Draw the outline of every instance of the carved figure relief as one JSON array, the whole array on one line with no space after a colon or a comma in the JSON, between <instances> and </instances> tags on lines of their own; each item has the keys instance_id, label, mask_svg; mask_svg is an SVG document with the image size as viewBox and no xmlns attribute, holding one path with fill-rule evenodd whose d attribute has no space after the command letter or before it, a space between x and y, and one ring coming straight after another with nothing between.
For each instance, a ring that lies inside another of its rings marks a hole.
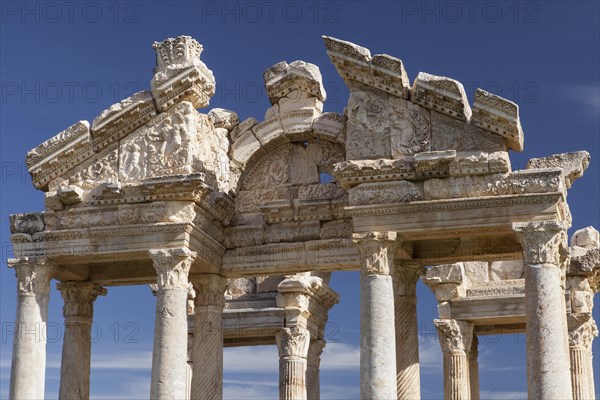
<instances>
[{"instance_id":1,"label":"carved figure relief","mask_svg":"<svg viewBox=\"0 0 600 400\"><path fill-rule=\"evenodd\" d=\"M390 97L390 119L391 129L390 133L391 153L392 158L400 158L406 155L410 155L421 152L429 151L431 144L431 131L430 114L428 110L415 104L405 100Z\"/></svg>"}]
</instances>

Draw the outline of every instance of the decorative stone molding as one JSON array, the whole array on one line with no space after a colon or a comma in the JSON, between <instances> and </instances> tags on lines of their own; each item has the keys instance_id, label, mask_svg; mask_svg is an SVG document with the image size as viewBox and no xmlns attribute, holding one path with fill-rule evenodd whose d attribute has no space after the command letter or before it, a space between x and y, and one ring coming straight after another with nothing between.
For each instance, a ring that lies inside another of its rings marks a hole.
<instances>
[{"instance_id":1,"label":"decorative stone molding","mask_svg":"<svg viewBox=\"0 0 600 400\"><path fill-rule=\"evenodd\" d=\"M453 79L441 76L437 76L422 72L420 72L414 81L411 90L411 101L431 109L464 121L469 121L471 114L471 110L463 85L459 82Z\"/></svg>"},{"instance_id":2,"label":"decorative stone molding","mask_svg":"<svg viewBox=\"0 0 600 400\"><path fill-rule=\"evenodd\" d=\"M560 266L569 255L568 253L567 238L565 228L559 222L530 222L526 223L513 223L513 230L516 234L517 238L523 247L523 255L525 264L542 264L546 263Z\"/></svg>"},{"instance_id":3,"label":"decorative stone molding","mask_svg":"<svg viewBox=\"0 0 600 400\"><path fill-rule=\"evenodd\" d=\"M217 274L189 274L189 280L193 286L195 293L194 303L196 308L204 306L212 306L223 307L225 302L224 297L227 280L225 277Z\"/></svg>"},{"instance_id":4,"label":"decorative stone molding","mask_svg":"<svg viewBox=\"0 0 600 400\"><path fill-rule=\"evenodd\" d=\"M310 340L310 335L309 330L298 327L290 328L284 327L276 336L276 340L279 352L280 359L291 358L301 358L306 359L309 348Z\"/></svg>"},{"instance_id":5,"label":"decorative stone molding","mask_svg":"<svg viewBox=\"0 0 600 400\"><path fill-rule=\"evenodd\" d=\"M401 98L409 98L410 82L401 60L397 58L384 54L380 54L372 56L369 50L356 44L331 37L323 36L328 55L334 65L342 77L349 86L357 86L357 84L364 84Z\"/></svg>"},{"instance_id":6,"label":"decorative stone molding","mask_svg":"<svg viewBox=\"0 0 600 400\"><path fill-rule=\"evenodd\" d=\"M94 151L99 152L111 144L116 142L143 125L157 114L151 93L147 91L141 91L111 106L98 115L93 121L91 129L91 138L93 143Z\"/></svg>"},{"instance_id":7,"label":"decorative stone molding","mask_svg":"<svg viewBox=\"0 0 600 400\"><path fill-rule=\"evenodd\" d=\"M19 295L25 296L48 295L50 288L49 284L54 272L54 265L42 259L31 259L24 257L25 258L11 259L8 260L8 266L15 269L17 280L17 290Z\"/></svg>"},{"instance_id":8,"label":"decorative stone molding","mask_svg":"<svg viewBox=\"0 0 600 400\"><path fill-rule=\"evenodd\" d=\"M563 177L567 188L570 188L573 182L577 179L581 177L589 165L590 159L590 154L586 151L579 151L575 152L562 153L540 158L533 158L529 160L525 169L560 168L563 172Z\"/></svg>"},{"instance_id":9,"label":"decorative stone molding","mask_svg":"<svg viewBox=\"0 0 600 400\"><path fill-rule=\"evenodd\" d=\"M443 352L468 352L471 350L474 327L472 323L453 319L435 319L434 323L438 331L441 346Z\"/></svg>"},{"instance_id":10,"label":"decorative stone molding","mask_svg":"<svg viewBox=\"0 0 600 400\"><path fill-rule=\"evenodd\" d=\"M202 108L207 106L216 89L215 80L212 71L199 59L203 48L196 40L188 36L180 36L176 38L169 38L161 42L155 42L153 46L157 55L157 63L151 83L152 93L159 111L165 111L174 104L181 101L190 101L197 108Z\"/></svg>"},{"instance_id":11,"label":"decorative stone molding","mask_svg":"<svg viewBox=\"0 0 600 400\"><path fill-rule=\"evenodd\" d=\"M359 251L361 259L361 275L389 275L393 270L395 252L397 245L397 236L395 232L371 232L369 233L353 233L353 240Z\"/></svg>"},{"instance_id":12,"label":"decorative stone molding","mask_svg":"<svg viewBox=\"0 0 600 400\"><path fill-rule=\"evenodd\" d=\"M67 320L72 317L86 318L90 320L93 318L93 304L98 295L105 296L108 290L92 282L62 282L57 284L57 288L61 293L64 300L63 315Z\"/></svg>"},{"instance_id":13,"label":"decorative stone molding","mask_svg":"<svg viewBox=\"0 0 600 400\"><path fill-rule=\"evenodd\" d=\"M183 289L187 291L188 285L188 273L193 262L196 257L196 253L185 248L170 249L149 250L148 254L152 260L158 276L158 290L167 289Z\"/></svg>"},{"instance_id":14,"label":"decorative stone molding","mask_svg":"<svg viewBox=\"0 0 600 400\"><path fill-rule=\"evenodd\" d=\"M518 105L508 100L479 88L475 91L472 111L472 115L470 120L471 124L478 126L493 133L500 135L506 140L508 147L516 151L523 151L523 133L520 122Z\"/></svg>"}]
</instances>

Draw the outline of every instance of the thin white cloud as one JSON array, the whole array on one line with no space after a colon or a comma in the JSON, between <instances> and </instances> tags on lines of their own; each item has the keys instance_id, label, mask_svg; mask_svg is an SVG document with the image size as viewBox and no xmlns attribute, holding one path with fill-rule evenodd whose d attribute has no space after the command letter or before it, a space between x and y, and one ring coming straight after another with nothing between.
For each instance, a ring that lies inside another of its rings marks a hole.
<instances>
[{"instance_id":1,"label":"thin white cloud","mask_svg":"<svg viewBox=\"0 0 600 400\"><path fill-rule=\"evenodd\" d=\"M561 86L561 92L565 98L581 106L583 112L596 118L598 118L600 111L600 86L596 84L592 84L588 85L575 85Z\"/></svg>"},{"instance_id":2,"label":"thin white cloud","mask_svg":"<svg viewBox=\"0 0 600 400\"><path fill-rule=\"evenodd\" d=\"M481 400L527 400L528 396L527 392L498 391L481 391L480 396Z\"/></svg>"},{"instance_id":3,"label":"thin white cloud","mask_svg":"<svg viewBox=\"0 0 600 400\"><path fill-rule=\"evenodd\" d=\"M358 369L360 366L360 347L338 343L327 343L321 357L321 371L333 371L353 369Z\"/></svg>"}]
</instances>

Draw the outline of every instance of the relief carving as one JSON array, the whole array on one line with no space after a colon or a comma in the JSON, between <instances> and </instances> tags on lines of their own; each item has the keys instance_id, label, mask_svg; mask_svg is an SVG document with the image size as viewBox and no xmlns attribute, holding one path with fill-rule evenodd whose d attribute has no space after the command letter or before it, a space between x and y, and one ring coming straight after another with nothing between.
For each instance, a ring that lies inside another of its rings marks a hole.
<instances>
[{"instance_id":1,"label":"relief carving","mask_svg":"<svg viewBox=\"0 0 600 400\"><path fill-rule=\"evenodd\" d=\"M443 353L444 352L456 352L463 351L467 352L471 350L471 345L474 331L473 324L468 322L452 319L435 319L434 323L437 329Z\"/></svg>"},{"instance_id":2,"label":"relief carving","mask_svg":"<svg viewBox=\"0 0 600 400\"><path fill-rule=\"evenodd\" d=\"M431 131L430 114L428 110L406 100L390 97L389 101L390 107L390 119L391 129L390 133L391 151L391 157L395 159L408 155L423 152L430 151L431 141Z\"/></svg>"}]
</instances>

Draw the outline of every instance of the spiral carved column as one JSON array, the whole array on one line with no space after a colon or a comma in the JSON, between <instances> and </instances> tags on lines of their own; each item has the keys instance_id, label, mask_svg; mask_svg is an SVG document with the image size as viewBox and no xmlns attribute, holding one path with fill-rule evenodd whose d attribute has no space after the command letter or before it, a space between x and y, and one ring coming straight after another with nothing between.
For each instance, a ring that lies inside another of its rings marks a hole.
<instances>
[{"instance_id":1,"label":"spiral carved column","mask_svg":"<svg viewBox=\"0 0 600 400\"><path fill-rule=\"evenodd\" d=\"M194 343L192 353L193 366L191 399L221 400L223 396L223 329L222 324L226 278L216 274L191 274L190 279L196 292L195 301Z\"/></svg>"},{"instance_id":2,"label":"spiral carved column","mask_svg":"<svg viewBox=\"0 0 600 400\"><path fill-rule=\"evenodd\" d=\"M321 355L325 346L325 340L312 340L309 346L307 360L307 372L306 376L307 386L307 396L308 400L320 400L320 367Z\"/></svg>"},{"instance_id":3,"label":"spiral carved column","mask_svg":"<svg viewBox=\"0 0 600 400\"><path fill-rule=\"evenodd\" d=\"M394 272L394 297L396 348L397 392L397 399L421 399L420 390L419 343L417 313L416 284L421 271L417 266L397 265Z\"/></svg>"},{"instance_id":4,"label":"spiral carved column","mask_svg":"<svg viewBox=\"0 0 600 400\"><path fill-rule=\"evenodd\" d=\"M106 295L107 290L92 282L65 282L56 285L64 300L63 315L65 319L65 331L62 352L59 396L60 400L72 400L89 399L90 389L91 336L91 331L93 319L93 305L98 295Z\"/></svg>"}]
</instances>

